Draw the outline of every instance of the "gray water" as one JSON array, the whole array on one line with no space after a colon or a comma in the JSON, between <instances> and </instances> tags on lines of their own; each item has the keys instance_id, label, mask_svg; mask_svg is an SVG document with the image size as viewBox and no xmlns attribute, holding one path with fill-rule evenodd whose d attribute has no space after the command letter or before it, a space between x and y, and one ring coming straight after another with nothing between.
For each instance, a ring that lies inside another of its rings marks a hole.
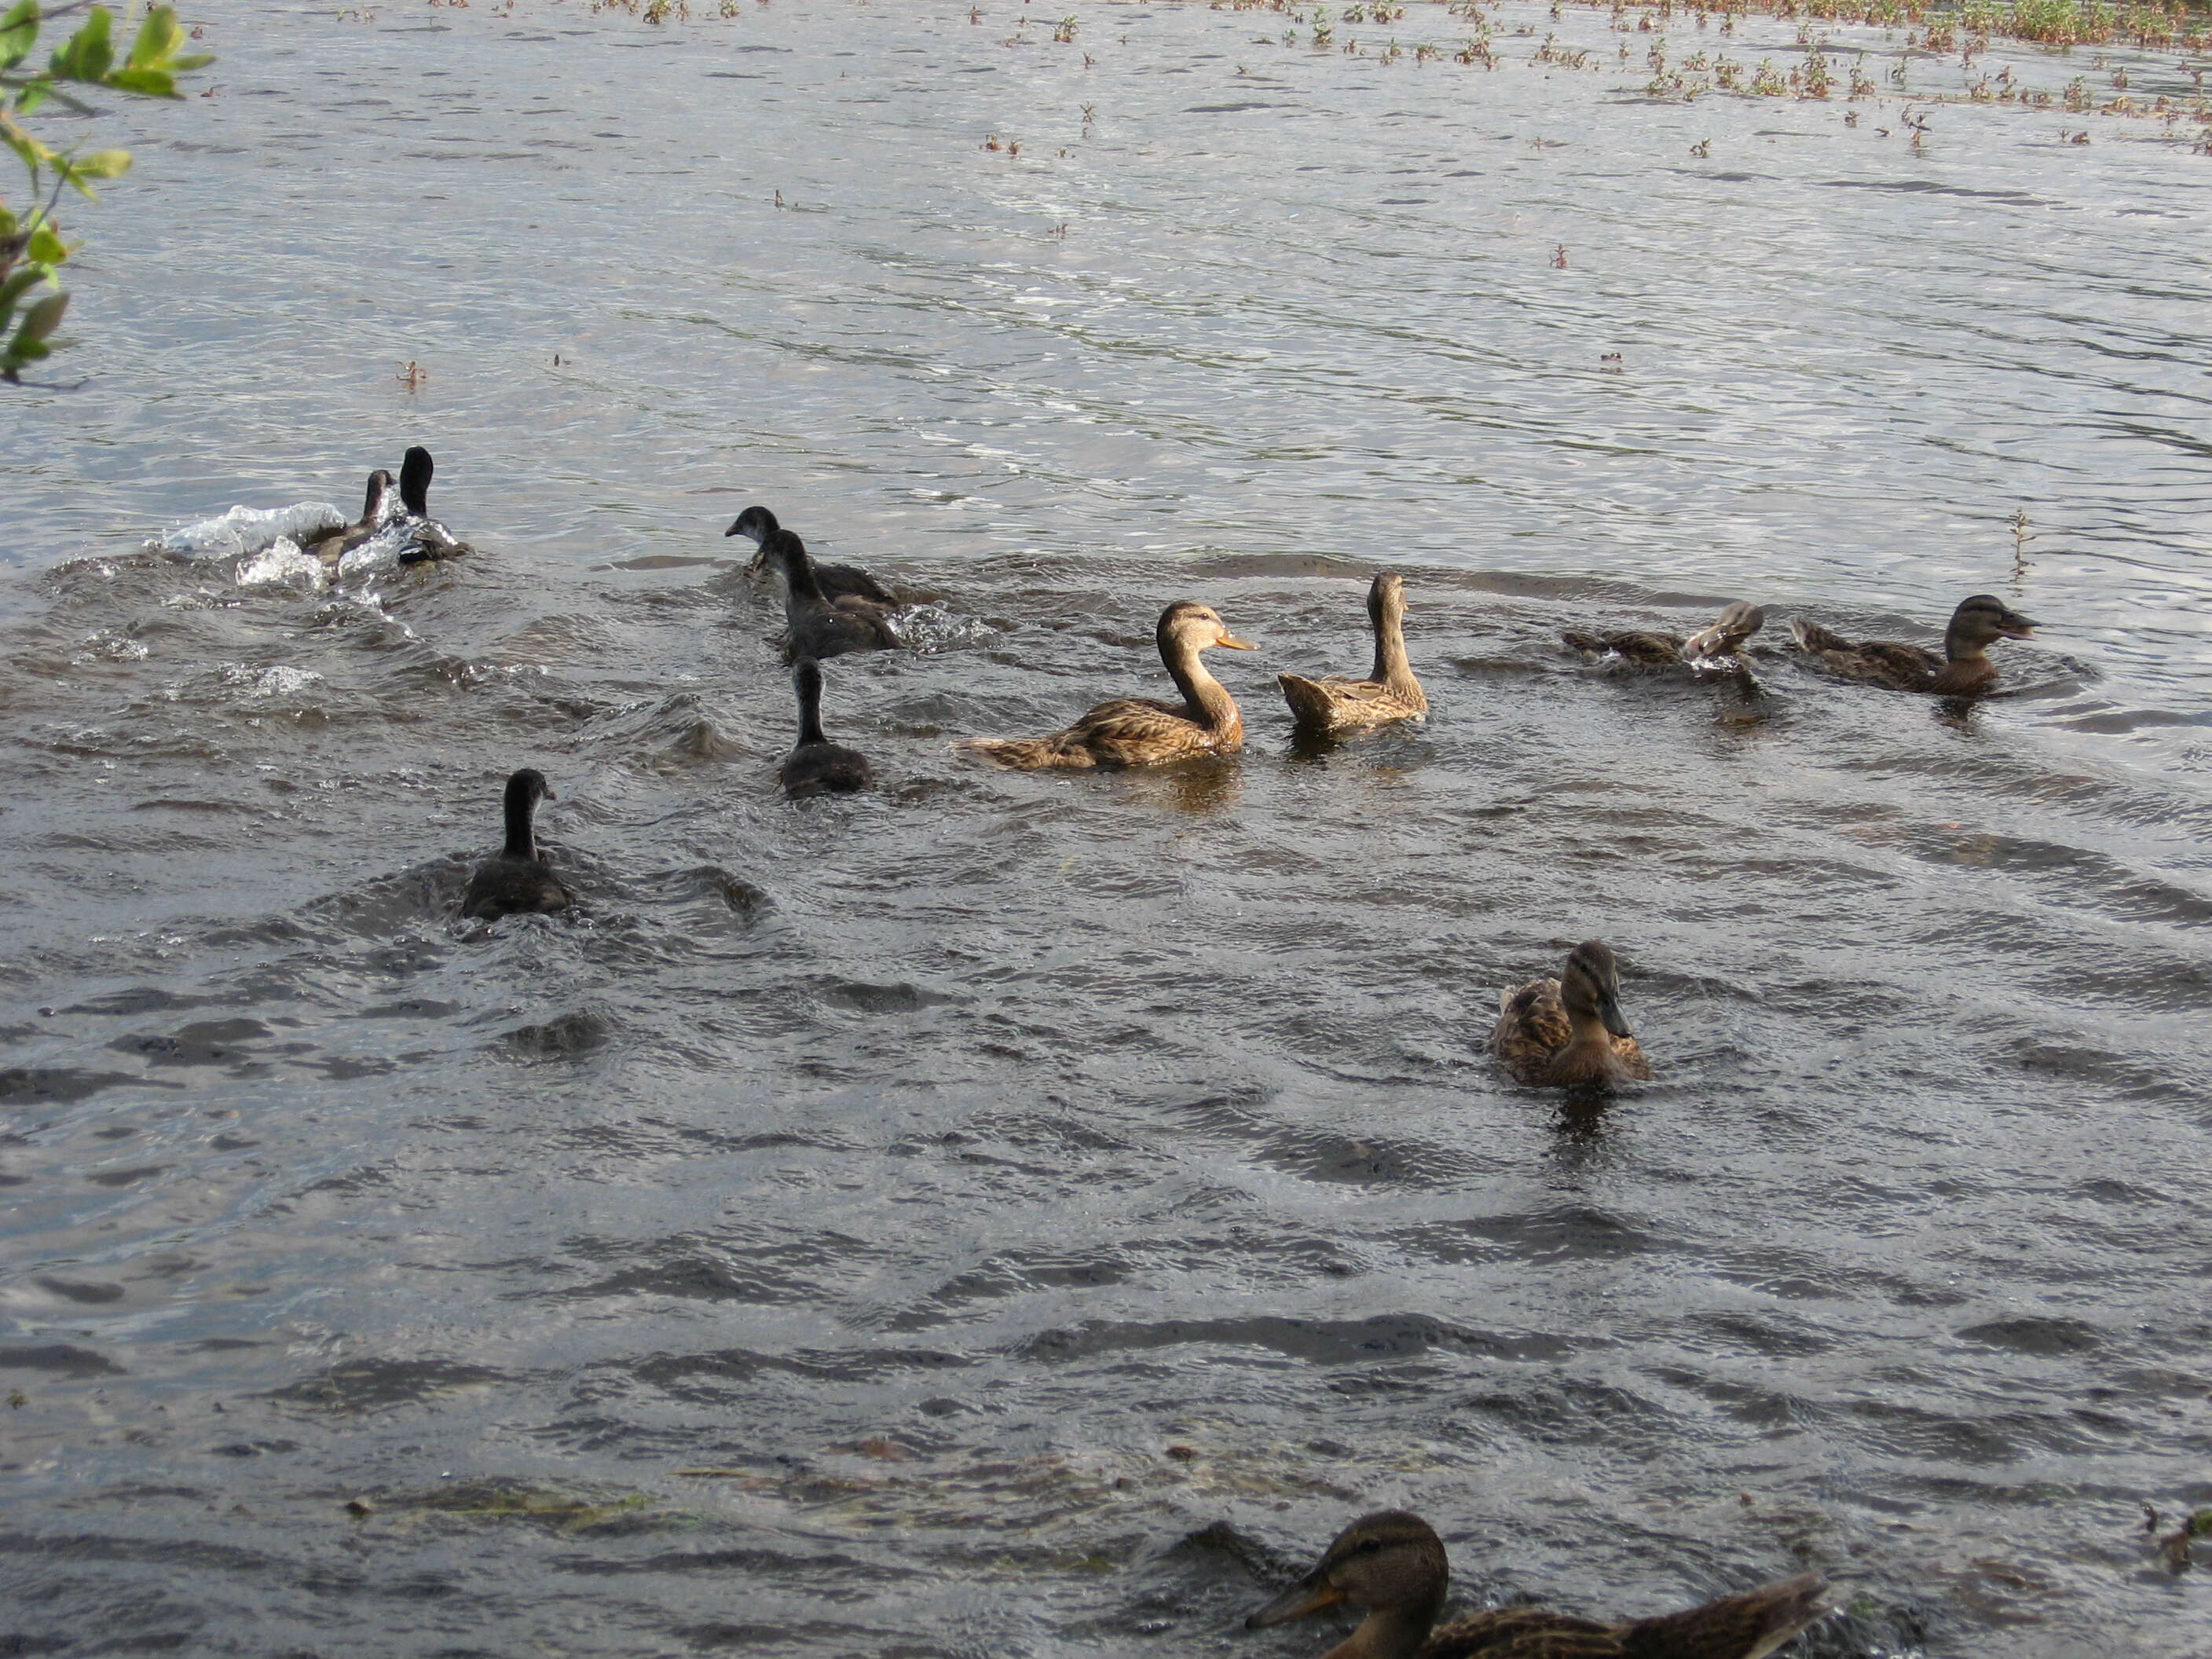
<instances>
[{"instance_id":1,"label":"gray water","mask_svg":"<svg viewBox=\"0 0 2212 1659\"><path fill-rule=\"evenodd\" d=\"M1237 1625L1356 1512L1408 1504L1444 1532L1462 1597L1642 1614L1813 1565L1852 1602L1810 1645L1824 1656L2212 1654L2205 1577L2160 1568L2142 1515L2212 1502L2207 672L2208 167L2185 124L1925 103L1917 150L1894 99L1651 100L1635 15L1495 13L1496 71L1411 55L1470 27L1429 5L1322 52L1279 13L1087 3L1072 44L1005 7L775 3L681 25L525 0L502 11L207 7L214 96L105 118L139 163L91 214L62 392L8 396L9 573L0 586L4 1232L0 1651L81 1654L1318 1654L1329 1631ZM1849 632L1924 640L1973 591L1996 592L2045 624L1971 712L1826 680L1776 650L1750 688L1622 672L1563 651L1561 625L1697 624L1739 596ZM750 501L916 594L915 650L830 663L826 721L884 781L868 798L787 805L772 790L792 721L773 598L747 580L720 530ZM958 736L1045 732L1103 696L1159 692L1152 618L1190 595L1262 648L1216 665L1247 714L1242 757L1120 777L1009 776L953 755ZM237 504L338 503L415 441L440 458L433 506L478 555L301 593L140 544ZM1596 1107L1510 1085L1483 1052L1497 995L1592 935L1612 941L1657 1081ZM1364 671L1365 580L1401 570L1432 719L1316 751L1292 745L1273 673ZM581 912L480 927L455 915L511 768L553 779L542 831ZM1999 64L2043 88L2129 69L2137 96L2192 90L2176 59L2020 50L1911 64L1913 90L1954 91ZM1796 23L1675 17L1668 49L1801 63ZM1885 88L1903 37L1839 27L1824 38ZM1594 67L1532 63L1553 31Z\"/></svg>"}]
</instances>

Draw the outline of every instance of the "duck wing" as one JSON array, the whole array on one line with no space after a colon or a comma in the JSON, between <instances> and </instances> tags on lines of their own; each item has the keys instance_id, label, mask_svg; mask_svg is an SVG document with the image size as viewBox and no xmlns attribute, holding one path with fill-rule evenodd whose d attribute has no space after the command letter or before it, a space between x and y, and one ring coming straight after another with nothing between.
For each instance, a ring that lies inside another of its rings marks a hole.
<instances>
[{"instance_id":1,"label":"duck wing","mask_svg":"<svg viewBox=\"0 0 2212 1659\"><path fill-rule=\"evenodd\" d=\"M1630 662L1644 666L1667 666L1681 661L1683 641L1680 636L1650 631L1622 631L1595 633L1573 630L1564 632L1560 637L1572 648L1593 654L1612 653Z\"/></svg>"},{"instance_id":2,"label":"duck wing","mask_svg":"<svg viewBox=\"0 0 2212 1659\"><path fill-rule=\"evenodd\" d=\"M892 606L897 602L895 595L867 571L852 565L817 562L813 567L817 582L826 599L836 605L854 599L881 606Z\"/></svg>"},{"instance_id":3,"label":"duck wing","mask_svg":"<svg viewBox=\"0 0 2212 1659\"><path fill-rule=\"evenodd\" d=\"M1506 990L1501 994L1499 1017L1492 1034L1492 1051L1510 1070L1525 1080L1546 1080L1552 1057L1570 1042L1573 1031L1561 1000L1561 981L1553 976Z\"/></svg>"},{"instance_id":4,"label":"duck wing","mask_svg":"<svg viewBox=\"0 0 2212 1659\"><path fill-rule=\"evenodd\" d=\"M1516 1607L1474 1613L1437 1629L1419 1651L1416 1659L1623 1659L1628 1653L1613 1630L1598 1623L1538 1607Z\"/></svg>"}]
</instances>

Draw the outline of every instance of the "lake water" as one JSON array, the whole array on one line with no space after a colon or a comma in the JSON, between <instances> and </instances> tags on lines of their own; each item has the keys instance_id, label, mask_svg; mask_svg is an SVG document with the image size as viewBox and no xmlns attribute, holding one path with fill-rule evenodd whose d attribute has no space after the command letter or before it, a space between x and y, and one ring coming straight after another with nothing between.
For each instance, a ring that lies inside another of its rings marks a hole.
<instances>
[{"instance_id":1,"label":"lake water","mask_svg":"<svg viewBox=\"0 0 2212 1659\"><path fill-rule=\"evenodd\" d=\"M1640 1614L1816 1566L1852 1601L1804 1650L1829 1656L2212 1655L2205 1573L2168 1574L2142 1527L2212 1501L2212 931L2209 181L2195 124L1966 102L1898 104L1902 33L1828 27L1832 98L1648 97L1653 51L1802 66L1798 23L1507 5L1488 18L1497 70L1454 61L1474 25L1425 4L1384 25L1190 6L1083 3L1072 41L1005 5L778 3L665 26L552 2L348 11L209 5L210 97L114 111L93 130L139 161L87 215L64 392L9 392L0 635L3 1215L0 1649L21 1653L1317 1655L1329 1632L1237 1624L1357 1512L1410 1504L1446 1535L1461 1596ZM1760 657L1755 688L1623 672L1564 651L1561 626L1701 624L1737 597L1850 633L1923 640L1979 590L2045 624L1998 652L2008 694L1963 713ZM793 721L774 604L720 532L751 501L921 596L916 649L829 664L828 727L874 760L878 793L793 806L773 793ZM1215 664L1248 720L1240 757L1121 776L1007 775L954 755L957 737L1046 732L1103 696L1159 693L1153 619L1188 595L1261 647ZM236 505L338 504L413 441L438 454L433 505L477 556L301 592L140 546ZM1497 995L1607 938L1657 1079L1595 1109L1510 1084L1484 1053ZM1365 583L1401 570L1431 719L1319 750L1292 745L1273 673L1365 671ZM580 913L465 927L459 894L519 765L553 780L541 828ZM1908 92L2004 85L2191 99L2187 58L2006 48L1910 59Z\"/></svg>"}]
</instances>

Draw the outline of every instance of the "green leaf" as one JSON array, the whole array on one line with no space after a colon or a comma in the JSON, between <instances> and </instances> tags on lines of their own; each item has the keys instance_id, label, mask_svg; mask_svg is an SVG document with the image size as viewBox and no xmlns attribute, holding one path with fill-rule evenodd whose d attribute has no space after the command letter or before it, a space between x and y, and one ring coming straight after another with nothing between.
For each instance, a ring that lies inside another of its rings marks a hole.
<instances>
[{"instance_id":1,"label":"green leaf","mask_svg":"<svg viewBox=\"0 0 2212 1659\"><path fill-rule=\"evenodd\" d=\"M138 31L127 58L128 68L157 67L179 49L185 37L171 7L164 5L150 8Z\"/></svg>"},{"instance_id":2,"label":"green leaf","mask_svg":"<svg viewBox=\"0 0 2212 1659\"><path fill-rule=\"evenodd\" d=\"M19 331L19 337L8 346L8 356L18 365L40 360L51 355L52 346L41 341L22 339Z\"/></svg>"},{"instance_id":3,"label":"green leaf","mask_svg":"<svg viewBox=\"0 0 2212 1659\"><path fill-rule=\"evenodd\" d=\"M70 296L67 293L58 292L42 297L27 309L15 336L15 343L18 349L29 343L46 340L59 325L67 309Z\"/></svg>"},{"instance_id":4,"label":"green leaf","mask_svg":"<svg viewBox=\"0 0 2212 1659\"><path fill-rule=\"evenodd\" d=\"M113 62L113 51L110 38L112 15L105 7L94 6L87 21L50 59L50 73L58 78L97 83L106 75Z\"/></svg>"},{"instance_id":5,"label":"green leaf","mask_svg":"<svg viewBox=\"0 0 2212 1659\"><path fill-rule=\"evenodd\" d=\"M111 179L118 177L132 165L131 153L120 149L107 149L72 157L69 164L75 173L93 179Z\"/></svg>"},{"instance_id":6,"label":"green leaf","mask_svg":"<svg viewBox=\"0 0 2212 1659\"><path fill-rule=\"evenodd\" d=\"M61 238L50 223L40 223L31 235L26 250L29 260L50 265L60 264L67 260L72 250Z\"/></svg>"},{"instance_id":7,"label":"green leaf","mask_svg":"<svg viewBox=\"0 0 2212 1659\"><path fill-rule=\"evenodd\" d=\"M155 98L174 99L179 97L175 87L173 75L168 71L146 69L125 69L114 71L105 77L102 83L113 88Z\"/></svg>"},{"instance_id":8,"label":"green leaf","mask_svg":"<svg viewBox=\"0 0 2212 1659\"><path fill-rule=\"evenodd\" d=\"M0 306L12 309L24 294L43 279L42 273L33 270L17 270L0 283Z\"/></svg>"},{"instance_id":9,"label":"green leaf","mask_svg":"<svg viewBox=\"0 0 2212 1659\"><path fill-rule=\"evenodd\" d=\"M46 102L51 90L50 87L43 82L33 81L24 86L15 100L15 110L17 113L27 115L33 112Z\"/></svg>"},{"instance_id":10,"label":"green leaf","mask_svg":"<svg viewBox=\"0 0 2212 1659\"><path fill-rule=\"evenodd\" d=\"M0 72L13 68L28 54L39 33L40 19L37 0L19 0L0 19Z\"/></svg>"}]
</instances>

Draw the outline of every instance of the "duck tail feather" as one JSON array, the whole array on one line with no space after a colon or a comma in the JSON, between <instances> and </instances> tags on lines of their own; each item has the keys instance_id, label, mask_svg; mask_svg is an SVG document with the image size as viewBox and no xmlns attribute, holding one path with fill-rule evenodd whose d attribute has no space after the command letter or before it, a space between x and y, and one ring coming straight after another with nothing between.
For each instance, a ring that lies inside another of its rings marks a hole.
<instances>
[{"instance_id":1,"label":"duck tail feather","mask_svg":"<svg viewBox=\"0 0 2212 1659\"><path fill-rule=\"evenodd\" d=\"M1809 651L1834 651L1853 649L1850 642L1818 624L1802 618L1793 618L1790 624L1792 635L1802 648Z\"/></svg>"},{"instance_id":2,"label":"duck tail feather","mask_svg":"<svg viewBox=\"0 0 2212 1659\"><path fill-rule=\"evenodd\" d=\"M1080 749L1066 749L1052 738L1003 739L970 738L960 740L955 747L1006 769L1024 770L1090 768L1094 763L1088 752Z\"/></svg>"},{"instance_id":3,"label":"duck tail feather","mask_svg":"<svg viewBox=\"0 0 2212 1659\"><path fill-rule=\"evenodd\" d=\"M1680 1613L1638 1620L1616 1627L1615 1638L1631 1659L1764 1659L1831 1609L1826 1583L1817 1574L1807 1573Z\"/></svg>"}]
</instances>

